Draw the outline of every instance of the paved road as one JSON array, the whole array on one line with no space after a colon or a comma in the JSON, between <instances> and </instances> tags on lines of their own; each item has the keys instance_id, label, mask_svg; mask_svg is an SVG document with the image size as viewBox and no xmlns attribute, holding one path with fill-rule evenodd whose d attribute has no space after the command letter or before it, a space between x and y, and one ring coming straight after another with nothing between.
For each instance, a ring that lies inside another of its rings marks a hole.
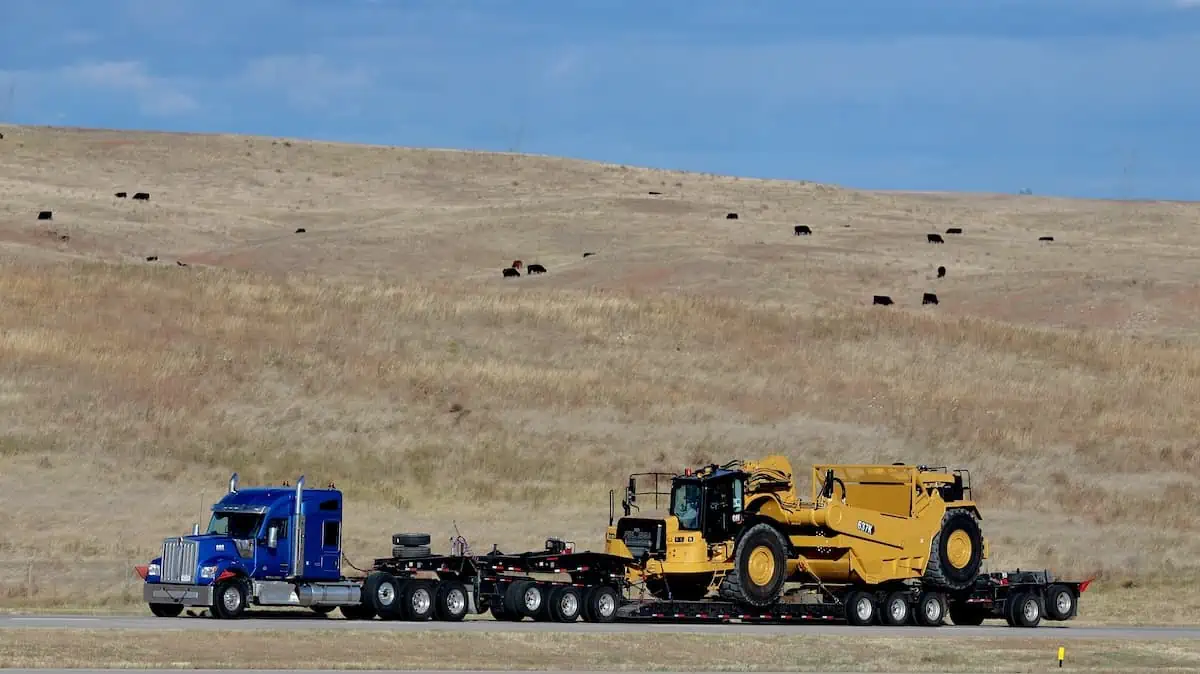
<instances>
[{"instance_id":1,"label":"paved road","mask_svg":"<svg viewBox=\"0 0 1200 674\"><path fill-rule=\"evenodd\" d=\"M186 671L190 674L346 674L346 670L326 670L312 669L296 670L278 669L274 670L260 669L247 670L227 669L216 670L192 669ZM131 674L129 669L3 669L4 674ZM487 671L483 670L454 670L454 674L517 674L520 670ZM537 674L614 674L610 672L587 672L577 671L567 672L559 670L537 670ZM179 674L180 670L144 669L136 669L137 674ZM447 674L446 670L403 670L403 674ZM397 674L396 670L353 670L355 674ZM657 672L654 674L713 674L709 672L699 673L693 672L679 672L669 673ZM650 674L632 670L621 670L622 674ZM795 674L783 673L759 672L758 674ZM840 674L831 672L810 674Z\"/></svg>"},{"instance_id":2,"label":"paved road","mask_svg":"<svg viewBox=\"0 0 1200 674\"><path fill-rule=\"evenodd\" d=\"M858 627L841 624L707 624L577 623L570 625L525 621L517 623L499 622L488 619L472 619L460 623L383 621L348 621L340 619L315 617L304 613L276 613L265 616L249 616L240 620L229 621L200 617L161 618L143 616L0 615L0 629L29 628L157 630L181 629L196 630L375 630L404 632L438 630L466 632L541 632L612 633L668 633L829 635L891 637L927 636L951 638L972 637L1007 637L1061 639L1106 639L1129 640L1200 639L1200 628L1176 627L1080 627L1069 623L1043 622L1039 627L1031 629L1011 628L999 620L977 627L947 625L939 628L874 626Z\"/></svg>"}]
</instances>

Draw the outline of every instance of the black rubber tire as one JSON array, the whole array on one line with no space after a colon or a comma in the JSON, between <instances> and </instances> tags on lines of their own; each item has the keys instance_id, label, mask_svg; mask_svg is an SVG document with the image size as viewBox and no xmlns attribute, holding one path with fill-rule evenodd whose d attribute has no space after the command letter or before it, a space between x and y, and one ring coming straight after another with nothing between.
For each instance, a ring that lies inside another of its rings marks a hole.
<instances>
[{"instance_id":1,"label":"black rubber tire","mask_svg":"<svg viewBox=\"0 0 1200 674\"><path fill-rule=\"evenodd\" d=\"M1045 611L1044 601L1040 593L1025 591L1020 591L1010 598L1009 604L1005 607L1009 623L1013 627L1032 628L1037 627L1041 621Z\"/></svg>"},{"instance_id":2,"label":"black rubber tire","mask_svg":"<svg viewBox=\"0 0 1200 674\"><path fill-rule=\"evenodd\" d=\"M872 624L878 616L879 609L872 594L861 590L851 590L845 597L845 616L849 624L856 626L867 626Z\"/></svg>"},{"instance_id":3,"label":"black rubber tire","mask_svg":"<svg viewBox=\"0 0 1200 674\"><path fill-rule=\"evenodd\" d=\"M615 620L617 611L621 604L621 598L615 589L607 585L592 587L584 594L584 618L586 622L605 623L610 623Z\"/></svg>"},{"instance_id":4,"label":"black rubber tire","mask_svg":"<svg viewBox=\"0 0 1200 674\"><path fill-rule=\"evenodd\" d=\"M431 536L427 533L394 533L392 536L392 542L393 546L428 546L431 542Z\"/></svg>"},{"instance_id":5,"label":"black rubber tire","mask_svg":"<svg viewBox=\"0 0 1200 674\"><path fill-rule=\"evenodd\" d=\"M976 626L981 625L987 616L987 612L980 607L960 602L951 602L948 613L950 618L954 625L963 626Z\"/></svg>"},{"instance_id":6,"label":"black rubber tire","mask_svg":"<svg viewBox=\"0 0 1200 674\"><path fill-rule=\"evenodd\" d=\"M368 602L374 613L383 620L395 620L401 618L402 612L400 601L401 593L401 582L395 577L385 571L373 571L368 575L363 587L364 601Z\"/></svg>"},{"instance_id":7,"label":"black rubber tire","mask_svg":"<svg viewBox=\"0 0 1200 674\"><path fill-rule=\"evenodd\" d=\"M182 614L185 606L181 604L166 604L150 603L149 608L154 617L169 618L177 617Z\"/></svg>"},{"instance_id":8,"label":"black rubber tire","mask_svg":"<svg viewBox=\"0 0 1200 674\"><path fill-rule=\"evenodd\" d=\"M561 623L574 623L581 617L583 606L583 595L578 588L571 586L560 586L553 589L549 596L549 601L547 605L551 621Z\"/></svg>"},{"instance_id":9,"label":"black rubber tire","mask_svg":"<svg viewBox=\"0 0 1200 674\"><path fill-rule=\"evenodd\" d=\"M923 575L925 585L951 590L961 590L972 586L978 576L983 560L983 538L980 526L972 513L965 509L958 508L949 510L944 515L938 532L931 542L928 564ZM964 531L970 540L972 548L971 556L966 566L960 569L951 565L946 552L946 544L951 535L958 530Z\"/></svg>"},{"instance_id":10,"label":"black rubber tire","mask_svg":"<svg viewBox=\"0 0 1200 674\"><path fill-rule=\"evenodd\" d=\"M544 587L531 580L518 580L510 584L505 593L504 610L506 615L525 617L536 619L538 615L543 609L546 599ZM535 600L534 593L537 595Z\"/></svg>"},{"instance_id":11,"label":"black rubber tire","mask_svg":"<svg viewBox=\"0 0 1200 674\"><path fill-rule=\"evenodd\" d=\"M393 558L400 559L411 559L428 557L432 555L430 546L394 546L392 550Z\"/></svg>"},{"instance_id":12,"label":"black rubber tire","mask_svg":"<svg viewBox=\"0 0 1200 674\"><path fill-rule=\"evenodd\" d=\"M734 569L723 579L719 592L722 597L728 600L755 607L767 606L776 602L782 595L787 574L786 567L789 545L787 540L779 531L769 524L761 523L750 527L738 542L734 554ZM762 586L757 586L751 581L747 567L750 556L756 549L765 548L774 559L774 571L770 580Z\"/></svg>"},{"instance_id":13,"label":"black rubber tire","mask_svg":"<svg viewBox=\"0 0 1200 674\"><path fill-rule=\"evenodd\" d=\"M1059 584L1052 584L1046 591L1044 600L1045 606L1045 618L1050 620L1061 621L1069 619L1075 608L1076 596L1069 587ZM1064 605L1059 607L1060 602Z\"/></svg>"},{"instance_id":14,"label":"black rubber tire","mask_svg":"<svg viewBox=\"0 0 1200 674\"><path fill-rule=\"evenodd\" d=\"M913 609L914 622L918 625L928 627L938 627L944 624L947 611L947 603L944 597L938 592L925 591L921 593Z\"/></svg>"},{"instance_id":15,"label":"black rubber tire","mask_svg":"<svg viewBox=\"0 0 1200 674\"><path fill-rule=\"evenodd\" d=\"M354 605L345 605L338 607L342 615L346 620L371 620L377 615L371 605L362 603Z\"/></svg>"},{"instance_id":16,"label":"black rubber tire","mask_svg":"<svg viewBox=\"0 0 1200 674\"><path fill-rule=\"evenodd\" d=\"M881 624L891 626L903 626L909 622L912 611L909 592L901 590L897 590L887 595L879 608L879 615Z\"/></svg>"},{"instance_id":17,"label":"black rubber tire","mask_svg":"<svg viewBox=\"0 0 1200 674\"><path fill-rule=\"evenodd\" d=\"M436 585L433 581L422 579L411 579L404 583L400 592L401 601L400 606L401 615L403 620L420 622L430 620L434 614L436 603Z\"/></svg>"},{"instance_id":18,"label":"black rubber tire","mask_svg":"<svg viewBox=\"0 0 1200 674\"><path fill-rule=\"evenodd\" d=\"M462 621L470 610L468 593L465 585L458 580L445 580L438 584L435 595L434 619L439 621L450 622Z\"/></svg>"},{"instance_id":19,"label":"black rubber tire","mask_svg":"<svg viewBox=\"0 0 1200 674\"><path fill-rule=\"evenodd\" d=\"M246 611L249 593L245 578L238 577L219 582L214 586L213 605L210 612L211 617L228 620L241 618ZM230 599L236 604L233 606L227 606L226 599Z\"/></svg>"}]
</instances>

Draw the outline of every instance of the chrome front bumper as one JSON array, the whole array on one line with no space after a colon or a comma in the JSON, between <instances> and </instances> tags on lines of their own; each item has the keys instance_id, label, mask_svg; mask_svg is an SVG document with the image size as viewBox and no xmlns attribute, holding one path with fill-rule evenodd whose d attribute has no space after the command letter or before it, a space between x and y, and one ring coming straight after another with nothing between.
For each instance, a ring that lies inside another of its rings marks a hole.
<instances>
[{"instance_id":1,"label":"chrome front bumper","mask_svg":"<svg viewBox=\"0 0 1200 674\"><path fill-rule=\"evenodd\" d=\"M212 585L204 586L163 583L145 583L143 590L143 598L146 603L157 604L171 604L191 606L204 606L208 607L213 605L214 589Z\"/></svg>"}]
</instances>

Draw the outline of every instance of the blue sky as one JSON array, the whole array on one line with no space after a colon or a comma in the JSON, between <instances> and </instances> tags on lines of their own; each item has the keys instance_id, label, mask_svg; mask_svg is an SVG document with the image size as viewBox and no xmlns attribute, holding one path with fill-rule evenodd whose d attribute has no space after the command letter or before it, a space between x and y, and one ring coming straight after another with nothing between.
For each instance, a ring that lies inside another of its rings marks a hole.
<instances>
[{"instance_id":1,"label":"blue sky","mask_svg":"<svg viewBox=\"0 0 1200 674\"><path fill-rule=\"evenodd\" d=\"M1027 187L1037 194L1200 200L1200 0L320 0L0 0L0 120L27 124L250 133L411 146L514 150L746 176L804 179L869 188L1016 192Z\"/></svg>"}]
</instances>

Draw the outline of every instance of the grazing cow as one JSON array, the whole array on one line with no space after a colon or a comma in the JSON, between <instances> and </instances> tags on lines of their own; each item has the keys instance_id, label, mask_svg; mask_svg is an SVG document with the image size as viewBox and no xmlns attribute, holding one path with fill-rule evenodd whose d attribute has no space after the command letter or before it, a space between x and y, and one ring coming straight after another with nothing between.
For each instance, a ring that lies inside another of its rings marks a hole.
<instances>
[{"instance_id":1,"label":"grazing cow","mask_svg":"<svg viewBox=\"0 0 1200 674\"><path fill-rule=\"evenodd\" d=\"M509 267L502 270L503 277L519 277L520 273L517 269L513 267Z\"/></svg>"},{"instance_id":2,"label":"grazing cow","mask_svg":"<svg viewBox=\"0 0 1200 674\"><path fill-rule=\"evenodd\" d=\"M151 255L153 256L148 256L144 259L148 262L153 262L159 260L158 256L157 256Z\"/></svg>"},{"instance_id":3,"label":"grazing cow","mask_svg":"<svg viewBox=\"0 0 1200 674\"><path fill-rule=\"evenodd\" d=\"M521 269L521 268L523 264L521 260L514 260L511 265L512 268L517 270Z\"/></svg>"},{"instance_id":4,"label":"grazing cow","mask_svg":"<svg viewBox=\"0 0 1200 674\"><path fill-rule=\"evenodd\" d=\"M962 228L956 227L951 227L946 230L946 234L962 234L963 232Z\"/></svg>"},{"instance_id":5,"label":"grazing cow","mask_svg":"<svg viewBox=\"0 0 1200 674\"><path fill-rule=\"evenodd\" d=\"M539 264L532 264L527 267L527 274L538 274L545 273L546 269L543 265Z\"/></svg>"},{"instance_id":6,"label":"grazing cow","mask_svg":"<svg viewBox=\"0 0 1200 674\"><path fill-rule=\"evenodd\" d=\"M127 198L127 192L123 191L119 192L117 192L113 195L117 198Z\"/></svg>"},{"instance_id":7,"label":"grazing cow","mask_svg":"<svg viewBox=\"0 0 1200 674\"><path fill-rule=\"evenodd\" d=\"M295 233L299 234L302 233L306 233L306 228L300 227L295 230Z\"/></svg>"},{"instance_id":8,"label":"grazing cow","mask_svg":"<svg viewBox=\"0 0 1200 674\"><path fill-rule=\"evenodd\" d=\"M583 259L596 254L593 252L586 252L582 255Z\"/></svg>"},{"instance_id":9,"label":"grazing cow","mask_svg":"<svg viewBox=\"0 0 1200 674\"><path fill-rule=\"evenodd\" d=\"M934 233L932 234L927 234L927 242L930 243L940 244L945 242L939 234Z\"/></svg>"},{"instance_id":10,"label":"grazing cow","mask_svg":"<svg viewBox=\"0 0 1200 674\"><path fill-rule=\"evenodd\" d=\"M939 266L937 269L937 278L943 278L946 274L946 268L943 266Z\"/></svg>"},{"instance_id":11,"label":"grazing cow","mask_svg":"<svg viewBox=\"0 0 1200 674\"><path fill-rule=\"evenodd\" d=\"M0 133L0 140L3 140L4 138L4 134L2 133Z\"/></svg>"},{"instance_id":12,"label":"grazing cow","mask_svg":"<svg viewBox=\"0 0 1200 674\"><path fill-rule=\"evenodd\" d=\"M656 195L661 195L662 193L658 191L649 191L648 194L651 195L658 196Z\"/></svg>"},{"instance_id":13,"label":"grazing cow","mask_svg":"<svg viewBox=\"0 0 1200 674\"><path fill-rule=\"evenodd\" d=\"M177 260L177 265L180 267L187 267L188 265L189 264Z\"/></svg>"},{"instance_id":14,"label":"grazing cow","mask_svg":"<svg viewBox=\"0 0 1200 674\"><path fill-rule=\"evenodd\" d=\"M143 192L139 192L134 194L132 198L135 200L142 200L149 201L150 197L149 193Z\"/></svg>"},{"instance_id":15,"label":"grazing cow","mask_svg":"<svg viewBox=\"0 0 1200 674\"><path fill-rule=\"evenodd\" d=\"M796 225L794 228L794 235L811 235L811 230L808 225Z\"/></svg>"},{"instance_id":16,"label":"grazing cow","mask_svg":"<svg viewBox=\"0 0 1200 674\"><path fill-rule=\"evenodd\" d=\"M52 220L52 211L40 211L37 217L38 220Z\"/></svg>"},{"instance_id":17,"label":"grazing cow","mask_svg":"<svg viewBox=\"0 0 1200 674\"><path fill-rule=\"evenodd\" d=\"M935 293L927 293L929 292L923 294L922 305L934 304L935 305L939 304L938 299Z\"/></svg>"},{"instance_id":18,"label":"grazing cow","mask_svg":"<svg viewBox=\"0 0 1200 674\"><path fill-rule=\"evenodd\" d=\"M883 295L874 295L873 298L873 305L883 305L885 306L893 304L893 300L889 296Z\"/></svg>"},{"instance_id":19,"label":"grazing cow","mask_svg":"<svg viewBox=\"0 0 1200 674\"><path fill-rule=\"evenodd\" d=\"M1037 240L1042 241L1050 242L1054 241L1054 236L1042 236Z\"/></svg>"},{"instance_id":20,"label":"grazing cow","mask_svg":"<svg viewBox=\"0 0 1200 674\"><path fill-rule=\"evenodd\" d=\"M739 218L738 214L734 212L729 212L731 213L727 213L726 218L728 220L735 220Z\"/></svg>"},{"instance_id":21,"label":"grazing cow","mask_svg":"<svg viewBox=\"0 0 1200 674\"><path fill-rule=\"evenodd\" d=\"M61 234L63 235L59 235L59 240L62 241L69 241L70 237L70 236L66 234Z\"/></svg>"}]
</instances>

